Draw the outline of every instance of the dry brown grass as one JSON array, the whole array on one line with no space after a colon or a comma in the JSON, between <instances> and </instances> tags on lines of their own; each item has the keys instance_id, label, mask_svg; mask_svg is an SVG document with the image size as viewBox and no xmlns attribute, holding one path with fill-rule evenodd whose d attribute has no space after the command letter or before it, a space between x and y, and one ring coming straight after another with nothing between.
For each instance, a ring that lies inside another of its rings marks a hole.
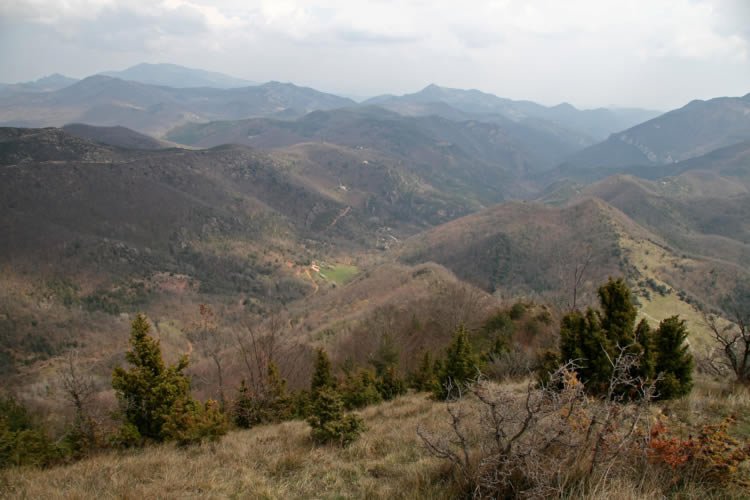
<instances>
[{"instance_id":1,"label":"dry brown grass","mask_svg":"<svg viewBox=\"0 0 750 500\"><path fill-rule=\"evenodd\" d=\"M44 470L28 468L8 470L0 474L0 491L9 498L225 498L448 498L449 487L440 480L444 466L425 452L415 432L418 422L439 429L445 422L442 406L419 393L364 410L362 414L369 429L349 448L315 447L309 438L309 428L305 422L298 421L233 432L216 444L184 449L170 445L156 446L137 451L105 454L70 465Z\"/></svg>"},{"instance_id":2,"label":"dry brown grass","mask_svg":"<svg viewBox=\"0 0 750 500\"><path fill-rule=\"evenodd\" d=\"M309 437L309 427L302 420L232 432L217 443L188 448L165 445L124 452L108 452L73 464L49 469L17 468L0 472L0 497L7 498L306 498L457 498L458 493L446 463L429 455L416 431L419 424L434 435L449 435L449 417L444 404L430 400L425 394L410 394L394 401L367 408L361 412L368 430L348 448L314 446ZM737 437L746 437L750 432L750 422L743 416L750 414L750 392L700 377L692 394L685 399L653 407L654 415L665 412L692 426L720 419L723 414L738 414ZM579 491L565 490L565 498L608 499L664 499L670 479L656 470L635 477L632 471L614 471L604 481L595 481ZM743 491L726 488L719 492L700 484L687 484L671 492L680 498L747 498ZM527 381L518 381L503 386L521 399L525 393ZM480 436L477 429L468 429L472 435ZM470 398L461 405L475 405ZM472 448L482 443L473 442Z\"/></svg>"}]
</instances>

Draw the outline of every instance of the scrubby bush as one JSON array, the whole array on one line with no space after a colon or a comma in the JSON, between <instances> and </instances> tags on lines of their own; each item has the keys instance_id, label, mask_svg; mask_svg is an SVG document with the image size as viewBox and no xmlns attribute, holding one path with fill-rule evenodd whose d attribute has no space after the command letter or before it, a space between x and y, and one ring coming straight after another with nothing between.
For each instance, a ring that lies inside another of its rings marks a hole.
<instances>
[{"instance_id":1,"label":"scrubby bush","mask_svg":"<svg viewBox=\"0 0 750 500\"><path fill-rule=\"evenodd\" d=\"M243 378L238 390L238 394L232 407L232 418L236 426L243 428L249 428L255 425L283 421L293 417L296 413L293 398L287 391L286 380L282 378L275 363L269 362L267 369L266 379L259 390L253 393Z\"/></svg>"},{"instance_id":2,"label":"scrubby bush","mask_svg":"<svg viewBox=\"0 0 750 500\"><path fill-rule=\"evenodd\" d=\"M350 371L346 374L343 383L340 388L342 400L346 408L350 410L360 408L381 402L383 399L378 385L378 381L372 372L368 370L361 369L355 372Z\"/></svg>"},{"instance_id":3,"label":"scrubby bush","mask_svg":"<svg viewBox=\"0 0 750 500\"><path fill-rule=\"evenodd\" d=\"M438 382L436 377L434 364L429 351L425 351L416 370L409 375L409 387L420 392L434 392Z\"/></svg>"},{"instance_id":4,"label":"scrubby bush","mask_svg":"<svg viewBox=\"0 0 750 500\"><path fill-rule=\"evenodd\" d=\"M672 424L664 418L652 426L648 446L648 455L651 465L663 467L670 478L670 484L677 485L691 481L708 484L719 487L735 484L745 487L750 487L750 483L742 472L742 466L750 462L750 441L741 441L730 435L729 429L737 423L735 417L728 417L719 423L703 425L695 434L685 439L682 432L674 433Z\"/></svg>"},{"instance_id":5,"label":"scrubby bush","mask_svg":"<svg viewBox=\"0 0 750 500\"><path fill-rule=\"evenodd\" d=\"M42 466L47 465L61 458L62 454L60 449L54 445L45 432L34 423L31 416L24 406L12 398L0 398L0 468L12 466L29 465Z\"/></svg>"},{"instance_id":6,"label":"scrubby bush","mask_svg":"<svg viewBox=\"0 0 750 500\"><path fill-rule=\"evenodd\" d=\"M143 443L143 438L135 425L129 422L124 422L109 439L110 445L116 448L132 448L141 446Z\"/></svg>"},{"instance_id":7,"label":"scrubby bush","mask_svg":"<svg viewBox=\"0 0 750 500\"><path fill-rule=\"evenodd\" d=\"M654 390L653 385L645 386L631 373L637 361L635 356L626 354L615 361L611 383L617 386L627 386L642 395L625 405L609 399L591 399L571 363L550 372L548 385L529 384L525 393L519 393L517 389L482 380L466 387L466 399L446 403L448 431L433 433L420 426L417 431L430 453L450 464L457 497L473 498L582 498L586 491L597 491L615 471L630 471L642 463L645 431L651 418L650 403Z\"/></svg>"},{"instance_id":8,"label":"scrubby bush","mask_svg":"<svg viewBox=\"0 0 750 500\"><path fill-rule=\"evenodd\" d=\"M537 361L535 356L518 344L514 344L511 350L494 350L489 353L484 368L484 373L488 378L499 381L509 379L520 378L525 377L532 373L536 367Z\"/></svg>"},{"instance_id":9,"label":"scrubby bush","mask_svg":"<svg viewBox=\"0 0 750 500\"><path fill-rule=\"evenodd\" d=\"M175 441L182 446L199 443L205 440L210 441L216 441L227 432L227 421L225 416L221 411L218 402L210 400L203 404L192 399L184 399L174 405L171 412L166 416L163 429L166 438Z\"/></svg>"},{"instance_id":10,"label":"scrubby bush","mask_svg":"<svg viewBox=\"0 0 750 500\"><path fill-rule=\"evenodd\" d=\"M509 313L511 320L518 320L522 318L526 312L528 306L522 302L516 302L511 308Z\"/></svg>"},{"instance_id":11,"label":"scrubby bush","mask_svg":"<svg viewBox=\"0 0 750 500\"><path fill-rule=\"evenodd\" d=\"M365 429L364 423L360 417L354 414L348 414L344 412L344 405L339 394L330 388L324 388L318 391L312 406L312 413L308 418L308 422L311 427L311 437L316 444L334 443L342 446L346 446L355 440Z\"/></svg>"}]
</instances>

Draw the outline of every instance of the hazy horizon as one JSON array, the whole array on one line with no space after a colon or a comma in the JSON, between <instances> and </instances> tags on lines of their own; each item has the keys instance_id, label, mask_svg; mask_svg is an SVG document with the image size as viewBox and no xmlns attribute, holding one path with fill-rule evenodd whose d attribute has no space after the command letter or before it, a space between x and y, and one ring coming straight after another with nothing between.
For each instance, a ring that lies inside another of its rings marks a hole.
<instances>
[{"instance_id":1,"label":"hazy horizon","mask_svg":"<svg viewBox=\"0 0 750 500\"><path fill-rule=\"evenodd\" d=\"M9 83L33 80L54 73L80 78L141 63L168 63L217 72L257 82L286 81L328 92L359 98L416 92L431 83L446 87L478 90L514 100L529 100L552 106L566 101L580 109L603 107L636 107L667 111L693 100L750 93L750 3L734 0L677 0L655 4L644 0L623 4L585 0L562 3L547 0L536 2L488 1L457 8L454 2L392 1L367 2L331 0L312 3L297 1L260 1L249 4L231 1L169 0L154 2L102 0L69 1L28 0L0 7L0 82Z\"/></svg>"}]
</instances>

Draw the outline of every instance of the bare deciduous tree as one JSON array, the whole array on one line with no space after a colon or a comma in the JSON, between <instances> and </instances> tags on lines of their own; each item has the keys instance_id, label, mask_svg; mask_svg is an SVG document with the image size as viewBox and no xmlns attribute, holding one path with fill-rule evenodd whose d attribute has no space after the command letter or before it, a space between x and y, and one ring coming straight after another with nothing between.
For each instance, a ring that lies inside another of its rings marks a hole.
<instances>
[{"instance_id":1,"label":"bare deciduous tree","mask_svg":"<svg viewBox=\"0 0 750 500\"><path fill-rule=\"evenodd\" d=\"M562 290L562 294L559 305L567 307L570 310L577 310L587 274L594 262L596 254L593 247L590 243L580 242L570 244L568 249L561 248L557 248L555 256L555 261L558 277Z\"/></svg>"},{"instance_id":2,"label":"bare deciduous tree","mask_svg":"<svg viewBox=\"0 0 750 500\"><path fill-rule=\"evenodd\" d=\"M80 436L89 441L89 444L93 444L95 440L95 424L90 412L90 407L91 401L96 393L96 388L92 378L88 375L83 373L80 368L79 353L75 350L70 350L66 357L66 365L61 377L62 386L67 400L74 410L74 420L73 429Z\"/></svg>"},{"instance_id":3,"label":"bare deciduous tree","mask_svg":"<svg viewBox=\"0 0 750 500\"><path fill-rule=\"evenodd\" d=\"M715 315L707 313L702 314L704 322L709 329L718 348L718 352L714 351L702 360L700 368L718 375L723 374L728 370L734 374L738 383L750 384L750 325L748 321L748 317L738 305L730 302L725 308L729 315L729 323L723 324Z\"/></svg>"},{"instance_id":4,"label":"bare deciduous tree","mask_svg":"<svg viewBox=\"0 0 750 500\"><path fill-rule=\"evenodd\" d=\"M218 388L219 403L222 409L225 407L224 376L223 362L224 358L224 353L229 344L225 335L219 329L213 309L209 306L200 303L199 310L199 318L197 322L191 326L187 336L189 340L199 351L204 356L213 362L216 372Z\"/></svg>"},{"instance_id":5,"label":"bare deciduous tree","mask_svg":"<svg viewBox=\"0 0 750 500\"><path fill-rule=\"evenodd\" d=\"M269 363L273 362L279 369L283 378L288 378L294 375L294 371L301 369L300 358L306 351L283 338L286 322L283 315L277 312L272 314L263 322L259 324L245 321L242 326L234 331L234 343L246 372L245 380L253 394L260 396L265 395Z\"/></svg>"}]
</instances>

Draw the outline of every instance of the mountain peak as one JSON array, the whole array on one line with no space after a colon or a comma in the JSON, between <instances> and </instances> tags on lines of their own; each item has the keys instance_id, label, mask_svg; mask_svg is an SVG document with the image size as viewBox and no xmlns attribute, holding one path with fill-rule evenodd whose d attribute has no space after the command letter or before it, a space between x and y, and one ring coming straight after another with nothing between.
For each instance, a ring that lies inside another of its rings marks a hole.
<instances>
[{"instance_id":1,"label":"mountain peak","mask_svg":"<svg viewBox=\"0 0 750 500\"><path fill-rule=\"evenodd\" d=\"M143 62L120 71L108 71L101 74L128 80L136 81L142 83L179 88L208 87L219 88L237 88L257 85L256 83L220 73L187 67L169 63L147 63Z\"/></svg>"},{"instance_id":2,"label":"mountain peak","mask_svg":"<svg viewBox=\"0 0 750 500\"><path fill-rule=\"evenodd\" d=\"M439 94L444 92L445 90L444 88L434 83L432 83L423 88L420 92L419 90L418 94Z\"/></svg>"}]
</instances>

